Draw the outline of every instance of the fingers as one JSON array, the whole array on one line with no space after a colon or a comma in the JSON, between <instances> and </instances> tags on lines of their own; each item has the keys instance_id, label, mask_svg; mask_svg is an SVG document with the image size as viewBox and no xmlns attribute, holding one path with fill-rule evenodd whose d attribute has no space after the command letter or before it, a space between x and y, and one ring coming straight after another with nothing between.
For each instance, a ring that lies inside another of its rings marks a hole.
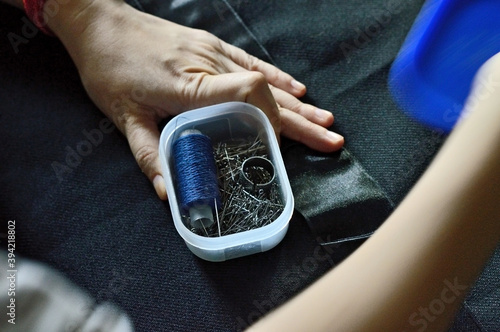
<instances>
[{"instance_id":1,"label":"fingers","mask_svg":"<svg viewBox=\"0 0 500 332\"><path fill-rule=\"evenodd\" d=\"M281 113L282 119L282 134L287 137L302 143L313 149L323 152L331 152L340 149L344 143L344 138L340 135L330 131L323 127L315 123L308 121L301 115L289 110L283 109Z\"/></svg>"},{"instance_id":2,"label":"fingers","mask_svg":"<svg viewBox=\"0 0 500 332\"><path fill-rule=\"evenodd\" d=\"M278 89L273 89L277 99L287 107L278 108L275 98L269 87L266 77L260 72L240 72L220 75L213 75L200 74L183 86L183 95L188 98L179 103L190 109L230 101L240 101L252 104L264 111L271 123L278 139L281 133L286 136L319 151L328 152L340 149L344 142L343 137L324 128L333 122L333 116L310 105L303 104L291 95ZM159 197L163 200L167 199L165 186L158 154L159 131L157 125L157 113L151 110L143 109L136 109L128 113L127 117L120 122L134 156L139 166L152 183Z\"/></svg>"},{"instance_id":3,"label":"fingers","mask_svg":"<svg viewBox=\"0 0 500 332\"><path fill-rule=\"evenodd\" d=\"M192 82L196 90L192 92L190 105L193 107L200 107L213 104L231 101L240 101L249 103L259 108L266 114L272 125L278 139L281 132L281 123L280 114L273 96L269 88L266 78L262 73L256 72L238 72L218 75L214 76L208 75L204 75L199 78L200 82Z\"/></svg>"},{"instance_id":4,"label":"fingers","mask_svg":"<svg viewBox=\"0 0 500 332\"><path fill-rule=\"evenodd\" d=\"M306 92L306 86L296 80L290 75L280 70L274 66L251 55L239 48L221 41L221 46L231 60L240 66L250 71L257 71L263 73L269 83L297 97L303 96Z\"/></svg>"},{"instance_id":5,"label":"fingers","mask_svg":"<svg viewBox=\"0 0 500 332\"><path fill-rule=\"evenodd\" d=\"M124 132L128 140L132 152L137 162L141 169L152 183L160 199L165 200L167 199L165 184L162 175L158 152L159 132L156 121L152 117L142 116L141 117L133 118L126 122Z\"/></svg>"},{"instance_id":6,"label":"fingers","mask_svg":"<svg viewBox=\"0 0 500 332\"><path fill-rule=\"evenodd\" d=\"M272 92L276 101L282 108L290 110L302 116L306 119L323 127L328 127L332 125L334 121L334 118L332 113L328 111L320 109L312 105L303 103L295 97L288 93L280 89L270 86Z\"/></svg>"},{"instance_id":7,"label":"fingers","mask_svg":"<svg viewBox=\"0 0 500 332\"><path fill-rule=\"evenodd\" d=\"M229 101L240 101L252 104L264 111L271 123L278 139L281 131L281 125L280 114L273 96L270 90L266 79L263 74L255 72L241 72L229 74L215 75L200 74L194 75L192 79L182 82L182 91L178 93L176 97L183 96L176 104L175 109L181 108L182 111ZM158 145L160 134L157 126L158 112L152 111L156 108L149 92L147 101L150 105L151 110L139 108L130 110L117 121L128 140L132 152L141 169L153 184L160 199L166 200L167 196L158 153ZM166 92L162 101L168 100ZM154 93L159 95L160 91Z\"/></svg>"}]
</instances>

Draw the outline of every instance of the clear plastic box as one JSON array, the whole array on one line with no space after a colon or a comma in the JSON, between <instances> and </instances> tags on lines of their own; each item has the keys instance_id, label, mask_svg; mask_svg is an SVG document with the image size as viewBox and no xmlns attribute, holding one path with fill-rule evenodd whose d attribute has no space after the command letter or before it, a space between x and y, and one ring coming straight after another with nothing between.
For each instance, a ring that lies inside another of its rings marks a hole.
<instances>
[{"instance_id":1,"label":"clear plastic box","mask_svg":"<svg viewBox=\"0 0 500 332\"><path fill-rule=\"evenodd\" d=\"M163 130L160 138L159 153L169 202L175 227L189 249L200 258L210 261L217 262L266 251L276 246L285 236L295 206L291 189L274 131L265 114L259 109L249 104L240 102L230 102L202 108L183 113L170 120ZM178 202L175 181L174 163L172 153L173 144L182 131L195 128L211 138L213 144L230 139L239 139L251 136L260 138L267 147L269 160L273 163L276 173L276 178L284 208L280 216L271 223L259 228L219 237L205 237L196 234L186 227L182 220L180 206Z\"/></svg>"}]
</instances>

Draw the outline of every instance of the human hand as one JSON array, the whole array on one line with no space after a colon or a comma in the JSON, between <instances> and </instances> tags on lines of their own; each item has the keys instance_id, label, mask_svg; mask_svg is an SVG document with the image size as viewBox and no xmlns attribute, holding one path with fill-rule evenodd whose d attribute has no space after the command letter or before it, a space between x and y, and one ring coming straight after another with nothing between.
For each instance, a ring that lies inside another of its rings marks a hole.
<instances>
[{"instance_id":1,"label":"human hand","mask_svg":"<svg viewBox=\"0 0 500 332\"><path fill-rule=\"evenodd\" d=\"M75 4L71 2L62 6L59 14L48 25L63 42L78 68L83 84L91 99L117 126L127 138L134 156L142 170L152 182L159 197L166 200L166 194L158 154L159 129L158 124L161 120L191 109L228 101L241 101L253 104L265 112L279 138L280 134L303 143L319 151L329 152L341 148L344 142L343 137L325 129L333 124L333 115L296 99L305 94L307 88L287 74L204 31L188 28L141 12L118 0L83 0Z\"/></svg>"}]
</instances>

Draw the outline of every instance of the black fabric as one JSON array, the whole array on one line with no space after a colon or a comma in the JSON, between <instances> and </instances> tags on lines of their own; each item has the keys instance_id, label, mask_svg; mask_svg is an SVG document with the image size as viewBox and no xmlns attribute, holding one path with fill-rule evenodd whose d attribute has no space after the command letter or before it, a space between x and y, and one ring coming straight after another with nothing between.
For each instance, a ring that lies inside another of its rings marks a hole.
<instances>
[{"instance_id":1,"label":"black fabric","mask_svg":"<svg viewBox=\"0 0 500 332\"><path fill-rule=\"evenodd\" d=\"M336 119L334 128L345 136L347 149L359 160L370 175L380 184L391 200L398 203L421 174L442 142L442 137L407 118L395 105L387 89L387 79L390 66L424 1L360 1L283 1L267 2L264 6L257 1L228 1L272 57L277 66L298 78L310 88L305 99L315 105L333 111Z\"/></svg>"},{"instance_id":2,"label":"black fabric","mask_svg":"<svg viewBox=\"0 0 500 332\"><path fill-rule=\"evenodd\" d=\"M347 150L343 149L337 153L323 154L309 150L302 145L294 144L283 151L284 160L288 170L296 202L296 208L306 219L311 230L322 245L328 245L365 238L371 235L389 215L393 208L392 203L374 180L367 174L358 161L353 158Z\"/></svg>"},{"instance_id":3,"label":"black fabric","mask_svg":"<svg viewBox=\"0 0 500 332\"><path fill-rule=\"evenodd\" d=\"M334 128L346 137L346 150L337 154L320 155L296 144L284 141L283 152L295 194L297 207L307 218L295 212L285 239L271 251L218 264L202 261L191 254L175 230L167 204L158 200L153 189L134 161L124 137L117 131L103 126L103 116L86 96L70 58L57 40L39 34L27 37L15 47L11 46L13 35L23 36L24 13L0 4L0 76L2 80L0 91L0 139L4 143L0 163L0 220L17 219L16 245L20 254L51 264L100 301L109 300L119 305L131 316L138 331L225 331L241 329L306 287L358 247L360 240L322 246L317 243L363 234L376 227L390 210L392 201L397 205L426 167L442 142L443 137L407 119L392 101L386 85L389 68L423 1L253 1L178 1L130 0L131 4L140 9L179 23L207 30L290 73L307 85L310 90L304 100L333 111L336 117ZM455 325L456 330L471 326L471 331L499 331L498 288L499 263L492 262L467 301ZM88 147L89 135L103 136L80 159L74 152ZM357 201L369 211L349 220ZM339 214L346 221L355 220L348 229L338 226ZM318 197L316 209L311 198L312 193ZM351 196L342 196L342 186Z\"/></svg>"}]
</instances>

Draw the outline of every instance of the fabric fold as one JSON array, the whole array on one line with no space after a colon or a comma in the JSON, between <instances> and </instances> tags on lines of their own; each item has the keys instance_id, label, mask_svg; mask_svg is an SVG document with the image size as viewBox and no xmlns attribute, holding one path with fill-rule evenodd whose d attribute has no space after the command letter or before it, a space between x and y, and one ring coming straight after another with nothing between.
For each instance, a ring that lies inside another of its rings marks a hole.
<instances>
[{"instance_id":1,"label":"fabric fold","mask_svg":"<svg viewBox=\"0 0 500 332\"><path fill-rule=\"evenodd\" d=\"M394 206L375 180L367 173L359 162L345 149L329 154L318 153L298 144L294 144L283 152L283 155L295 197L296 209L305 217L311 230L322 245L333 244L369 237L383 222L391 212Z\"/></svg>"}]
</instances>

